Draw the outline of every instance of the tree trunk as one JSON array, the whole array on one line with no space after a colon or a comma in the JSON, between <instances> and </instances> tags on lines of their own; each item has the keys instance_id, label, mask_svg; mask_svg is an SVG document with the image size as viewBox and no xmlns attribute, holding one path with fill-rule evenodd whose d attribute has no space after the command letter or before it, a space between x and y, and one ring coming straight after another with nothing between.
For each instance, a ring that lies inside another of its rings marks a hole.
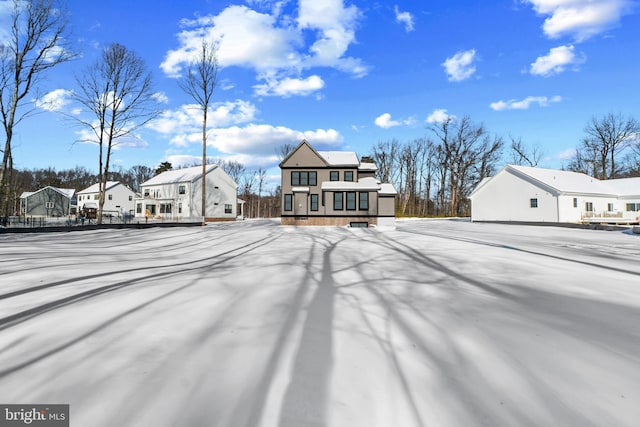
<instances>
[{"instance_id":1,"label":"tree trunk","mask_svg":"<svg viewBox=\"0 0 640 427\"><path fill-rule=\"evenodd\" d=\"M203 114L202 137L202 195L201 195L203 223L204 223L206 216L206 153L207 137L206 133L207 121L207 107L206 103L203 107Z\"/></svg>"}]
</instances>

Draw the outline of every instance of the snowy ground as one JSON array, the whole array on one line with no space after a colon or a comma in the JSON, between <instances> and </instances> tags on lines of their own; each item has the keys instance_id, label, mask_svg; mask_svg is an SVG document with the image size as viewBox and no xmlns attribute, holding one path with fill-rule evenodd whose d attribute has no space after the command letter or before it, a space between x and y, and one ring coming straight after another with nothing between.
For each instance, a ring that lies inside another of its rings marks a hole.
<instances>
[{"instance_id":1,"label":"snowy ground","mask_svg":"<svg viewBox=\"0 0 640 427\"><path fill-rule=\"evenodd\" d=\"M367 229L283 227L272 221L249 221L190 228L97 231L0 236L0 403L71 403L71 426L382 426L637 426L640 419L640 236L619 232L422 220L399 222L395 232Z\"/></svg>"}]
</instances>

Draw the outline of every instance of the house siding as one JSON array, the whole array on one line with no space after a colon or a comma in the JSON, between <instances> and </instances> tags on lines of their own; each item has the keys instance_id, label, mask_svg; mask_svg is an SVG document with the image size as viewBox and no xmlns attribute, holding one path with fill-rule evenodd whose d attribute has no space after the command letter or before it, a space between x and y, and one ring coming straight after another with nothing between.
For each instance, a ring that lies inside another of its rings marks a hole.
<instances>
[{"instance_id":1,"label":"house siding","mask_svg":"<svg viewBox=\"0 0 640 427\"><path fill-rule=\"evenodd\" d=\"M70 215L72 214L71 205L71 199L64 194L51 187L46 187L29 195L21 200L21 210L24 215L29 216L57 217Z\"/></svg>"},{"instance_id":2,"label":"house siding","mask_svg":"<svg viewBox=\"0 0 640 427\"><path fill-rule=\"evenodd\" d=\"M503 221L568 223L593 222L637 223L640 219L640 213L629 210L627 204L640 200L640 195L632 195L637 187L640 193L640 186L636 186L636 182L640 183L636 178L602 181L580 173L508 165L492 178L480 183L471 195L472 221ZM531 199L537 199L537 208L531 208Z\"/></svg>"},{"instance_id":3,"label":"house siding","mask_svg":"<svg viewBox=\"0 0 640 427\"><path fill-rule=\"evenodd\" d=\"M354 152L321 152L330 157L334 163L341 162L354 164L331 164L304 141L280 164L281 172L282 207L281 216L283 225L348 225L353 222L366 223L372 225L377 225L381 210L388 216L394 218L394 204L395 196L391 194L380 197L379 193L380 185L376 187L373 170L358 171L360 164ZM306 174L314 171L316 175L315 185L307 181L293 183L292 173ZM334 205L334 195L338 193L342 194L342 209L336 209ZM355 209L347 209L347 196L351 192L355 197ZM361 210L360 197L363 192L367 194L368 206ZM318 198L317 210L311 210L311 199L316 194ZM291 202L291 210L285 210L289 198ZM331 181L332 172L337 174L337 180ZM373 184L366 181L360 182L364 178L372 179ZM351 175L352 180L346 181L346 174Z\"/></svg>"},{"instance_id":4,"label":"house siding","mask_svg":"<svg viewBox=\"0 0 640 427\"><path fill-rule=\"evenodd\" d=\"M539 222L558 222L558 201L556 196L550 192L534 184L503 170L494 177L472 198L472 221L516 221ZM537 199L537 208L531 208L531 199Z\"/></svg>"},{"instance_id":5,"label":"house siding","mask_svg":"<svg viewBox=\"0 0 640 427\"><path fill-rule=\"evenodd\" d=\"M140 204L140 210L135 206L135 217L147 217L147 210L150 217L171 220L183 220L193 218L202 219L202 177L201 175L190 181L150 184L142 183L142 197L135 200L136 204ZM217 166L206 173L206 210L205 221L234 221L237 216L237 184ZM180 194L180 187L184 187L184 194ZM167 205L171 205L170 212L167 212Z\"/></svg>"}]
</instances>

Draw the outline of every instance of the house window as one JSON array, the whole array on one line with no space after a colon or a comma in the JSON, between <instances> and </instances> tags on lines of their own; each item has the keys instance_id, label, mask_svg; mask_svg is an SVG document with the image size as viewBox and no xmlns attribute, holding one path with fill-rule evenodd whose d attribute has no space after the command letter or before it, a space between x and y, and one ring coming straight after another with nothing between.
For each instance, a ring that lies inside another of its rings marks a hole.
<instances>
[{"instance_id":1,"label":"house window","mask_svg":"<svg viewBox=\"0 0 640 427\"><path fill-rule=\"evenodd\" d=\"M113 200L113 195L111 194L108 195L108 200L111 200L109 201Z\"/></svg>"},{"instance_id":2,"label":"house window","mask_svg":"<svg viewBox=\"0 0 640 427\"><path fill-rule=\"evenodd\" d=\"M182 202L178 203L178 213L181 214L182 214L182 203L180 203Z\"/></svg>"},{"instance_id":3,"label":"house window","mask_svg":"<svg viewBox=\"0 0 640 427\"><path fill-rule=\"evenodd\" d=\"M612 203L608 203L608 212L613 212L614 210L614 204Z\"/></svg>"},{"instance_id":4,"label":"house window","mask_svg":"<svg viewBox=\"0 0 640 427\"><path fill-rule=\"evenodd\" d=\"M149 204L151 205L146 205L147 210L148 210L151 215L155 215L156 213L156 205L154 204Z\"/></svg>"},{"instance_id":5,"label":"house window","mask_svg":"<svg viewBox=\"0 0 640 427\"><path fill-rule=\"evenodd\" d=\"M165 213L170 214L172 211L172 205L170 204L160 204L160 213Z\"/></svg>"},{"instance_id":6,"label":"house window","mask_svg":"<svg viewBox=\"0 0 640 427\"><path fill-rule=\"evenodd\" d=\"M346 195L346 209L349 210L356 210L356 193L354 192L347 192Z\"/></svg>"},{"instance_id":7,"label":"house window","mask_svg":"<svg viewBox=\"0 0 640 427\"><path fill-rule=\"evenodd\" d=\"M578 198L573 198L573 207L576 208L578 207Z\"/></svg>"},{"instance_id":8,"label":"house window","mask_svg":"<svg viewBox=\"0 0 640 427\"><path fill-rule=\"evenodd\" d=\"M593 212L593 203L591 202L585 202L585 211L588 212Z\"/></svg>"},{"instance_id":9,"label":"house window","mask_svg":"<svg viewBox=\"0 0 640 427\"><path fill-rule=\"evenodd\" d=\"M52 209L54 206L54 202L51 202L49 201L45 203L45 208L48 209Z\"/></svg>"},{"instance_id":10,"label":"house window","mask_svg":"<svg viewBox=\"0 0 640 427\"><path fill-rule=\"evenodd\" d=\"M230 204L225 204L225 214L231 214L232 212L232 205Z\"/></svg>"},{"instance_id":11,"label":"house window","mask_svg":"<svg viewBox=\"0 0 640 427\"><path fill-rule=\"evenodd\" d=\"M367 210L369 209L368 205L369 199L369 193L365 192L361 192L360 194L359 192L359 209L362 210Z\"/></svg>"},{"instance_id":12,"label":"house window","mask_svg":"<svg viewBox=\"0 0 640 427\"><path fill-rule=\"evenodd\" d=\"M343 193L341 192L334 192L334 210L343 210Z\"/></svg>"},{"instance_id":13,"label":"house window","mask_svg":"<svg viewBox=\"0 0 640 427\"><path fill-rule=\"evenodd\" d=\"M626 206L626 210L629 211L633 212L640 211L640 203L627 203Z\"/></svg>"},{"instance_id":14,"label":"house window","mask_svg":"<svg viewBox=\"0 0 640 427\"><path fill-rule=\"evenodd\" d=\"M292 211L292 207L293 197L291 194L285 194L284 197L284 210L287 211Z\"/></svg>"},{"instance_id":15,"label":"house window","mask_svg":"<svg viewBox=\"0 0 640 427\"><path fill-rule=\"evenodd\" d=\"M141 214L142 212L142 203L137 203L136 206L136 213Z\"/></svg>"},{"instance_id":16,"label":"house window","mask_svg":"<svg viewBox=\"0 0 640 427\"><path fill-rule=\"evenodd\" d=\"M128 197L129 202L130 201L132 201L132 197L130 194Z\"/></svg>"},{"instance_id":17,"label":"house window","mask_svg":"<svg viewBox=\"0 0 640 427\"><path fill-rule=\"evenodd\" d=\"M185 185L180 185L178 188L178 192L180 195L184 195L186 192Z\"/></svg>"},{"instance_id":18,"label":"house window","mask_svg":"<svg viewBox=\"0 0 640 427\"><path fill-rule=\"evenodd\" d=\"M330 171L330 181L339 181L339 171Z\"/></svg>"},{"instance_id":19,"label":"house window","mask_svg":"<svg viewBox=\"0 0 640 427\"><path fill-rule=\"evenodd\" d=\"M313 211L318 211L319 207L318 206L318 194L311 194L310 197L310 210Z\"/></svg>"},{"instance_id":20,"label":"house window","mask_svg":"<svg viewBox=\"0 0 640 427\"><path fill-rule=\"evenodd\" d=\"M144 192L144 197L149 197L150 193L150 190L149 189L145 189Z\"/></svg>"},{"instance_id":21,"label":"house window","mask_svg":"<svg viewBox=\"0 0 640 427\"><path fill-rule=\"evenodd\" d=\"M317 172L314 171L310 172L291 172L291 181L292 185L309 185L313 186L317 185Z\"/></svg>"},{"instance_id":22,"label":"house window","mask_svg":"<svg viewBox=\"0 0 640 427\"><path fill-rule=\"evenodd\" d=\"M99 196L100 195L96 194L94 196L94 200L98 200Z\"/></svg>"},{"instance_id":23,"label":"house window","mask_svg":"<svg viewBox=\"0 0 640 427\"><path fill-rule=\"evenodd\" d=\"M344 181L354 182L353 181L353 171L345 171L344 174Z\"/></svg>"},{"instance_id":24,"label":"house window","mask_svg":"<svg viewBox=\"0 0 640 427\"><path fill-rule=\"evenodd\" d=\"M537 208L538 206L538 200L537 198L534 198L530 199L530 207L533 208Z\"/></svg>"}]
</instances>

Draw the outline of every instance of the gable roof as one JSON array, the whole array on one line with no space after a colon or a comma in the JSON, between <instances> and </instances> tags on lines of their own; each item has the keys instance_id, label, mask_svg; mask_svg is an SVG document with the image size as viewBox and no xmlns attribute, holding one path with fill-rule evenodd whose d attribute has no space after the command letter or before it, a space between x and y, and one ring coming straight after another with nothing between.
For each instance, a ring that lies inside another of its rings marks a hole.
<instances>
[{"instance_id":1,"label":"gable roof","mask_svg":"<svg viewBox=\"0 0 640 427\"><path fill-rule=\"evenodd\" d=\"M630 197L628 196L640 197L640 177L636 177L632 178L628 178L614 179L606 181L605 182L617 195L625 197L625 196Z\"/></svg>"},{"instance_id":2,"label":"gable roof","mask_svg":"<svg viewBox=\"0 0 640 427\"><path fill-rule=\"evenodd\" d=\"M330 166L359 166L360 164L356 153L348 151L316 151L326 162Z\"/></svg>"},{"instance_id":3,"label":"gable roof","mask_svg":"<svg viewBox=\"0 0 640 427\"><path fill-rule=\"evenodd\" d=\"M83 190L79 191L78 194L91 193L98 193L99 191L99 183L96 183L92 185ZM121 185L121 183L117 181L107 181L106 186L106 191L107 191L118 185Z\"/></svg>"},{"instance_id":4,"label":"gable roof","mask_svg":"<svg viewBox=\"0 0 640 427\"><path fill-rule=\"evenodd\" d=\"M517 176L526 177L543 185L549 187L559 193L603 194L604 195L611 194L612 190L605 182L589 176L585 174L576 172L515 165L508 165L504 168Z\"/></svg>"},{"instance_id":5,"label":"gable roof","mask_svg":"<svg viewBox=\"0 0 640 427\"><path fill-rule=\"evenodd\" d=\"M51 189L61 194L67 198L72 199L75 193L75 189L71 189L59 188L51 186L46 186L34 192L23 192L20 197L21 198L26 198L31 196L35 194L46 190L47 189Z\"/></svg>"},{"instance_id":6,"label":"gable roof","mask_svg":"<svg viewBox=\"0 0 640 427\"><path fill-rule=\"evenodd\" d=\"M163 184L182 183L191 183L202 177L202 166L197 166L188 168L166 171L142 183L141 186L159 185ZM206 174L207 174L219 167L216 165L206 165Z\"/></svg>"},{"instance_id":7,"label":"gable roof","mask_svg":"<svg viewBox=\"0 0 640 427\"><path fill-rule=\"evenodd\" d=\"M285 156L282 160L279 165L282 168L285 163L299 150L304 146L316 155L322 162L326 163L326 160L305 140L307 139L303 139L300 143Z\"/></svg>"},{"instance_id":8,"label":"gable roof","mask_svg":"<svg viewBox=\"0 0 640 427\"><path fill-rule=\"evenodd\" d=\"M576 172L541 168L515 165L507 165L495 176L505 173L510 173L533 184L558 194L584 194L608 196L640 196L640 178L632 178L605 180L600 180L585 174ZM475 188L470 196L471 198L480 190L486 187L488 183L496 177L484 178Z\"/></svg>"},{"instance_id":9,"label":"gable roof","mask_svg":"<svg viewBox=\"0 0 640 427\"><path fill-rule=\"evenodd\" d=\"M281 168L300 148L304 146L314 153L326 166L350 166L359 167L360 162L356 153L351 151L316 151L306 140L302 140L280 163Z\"/></svg>"}]
</instances>

